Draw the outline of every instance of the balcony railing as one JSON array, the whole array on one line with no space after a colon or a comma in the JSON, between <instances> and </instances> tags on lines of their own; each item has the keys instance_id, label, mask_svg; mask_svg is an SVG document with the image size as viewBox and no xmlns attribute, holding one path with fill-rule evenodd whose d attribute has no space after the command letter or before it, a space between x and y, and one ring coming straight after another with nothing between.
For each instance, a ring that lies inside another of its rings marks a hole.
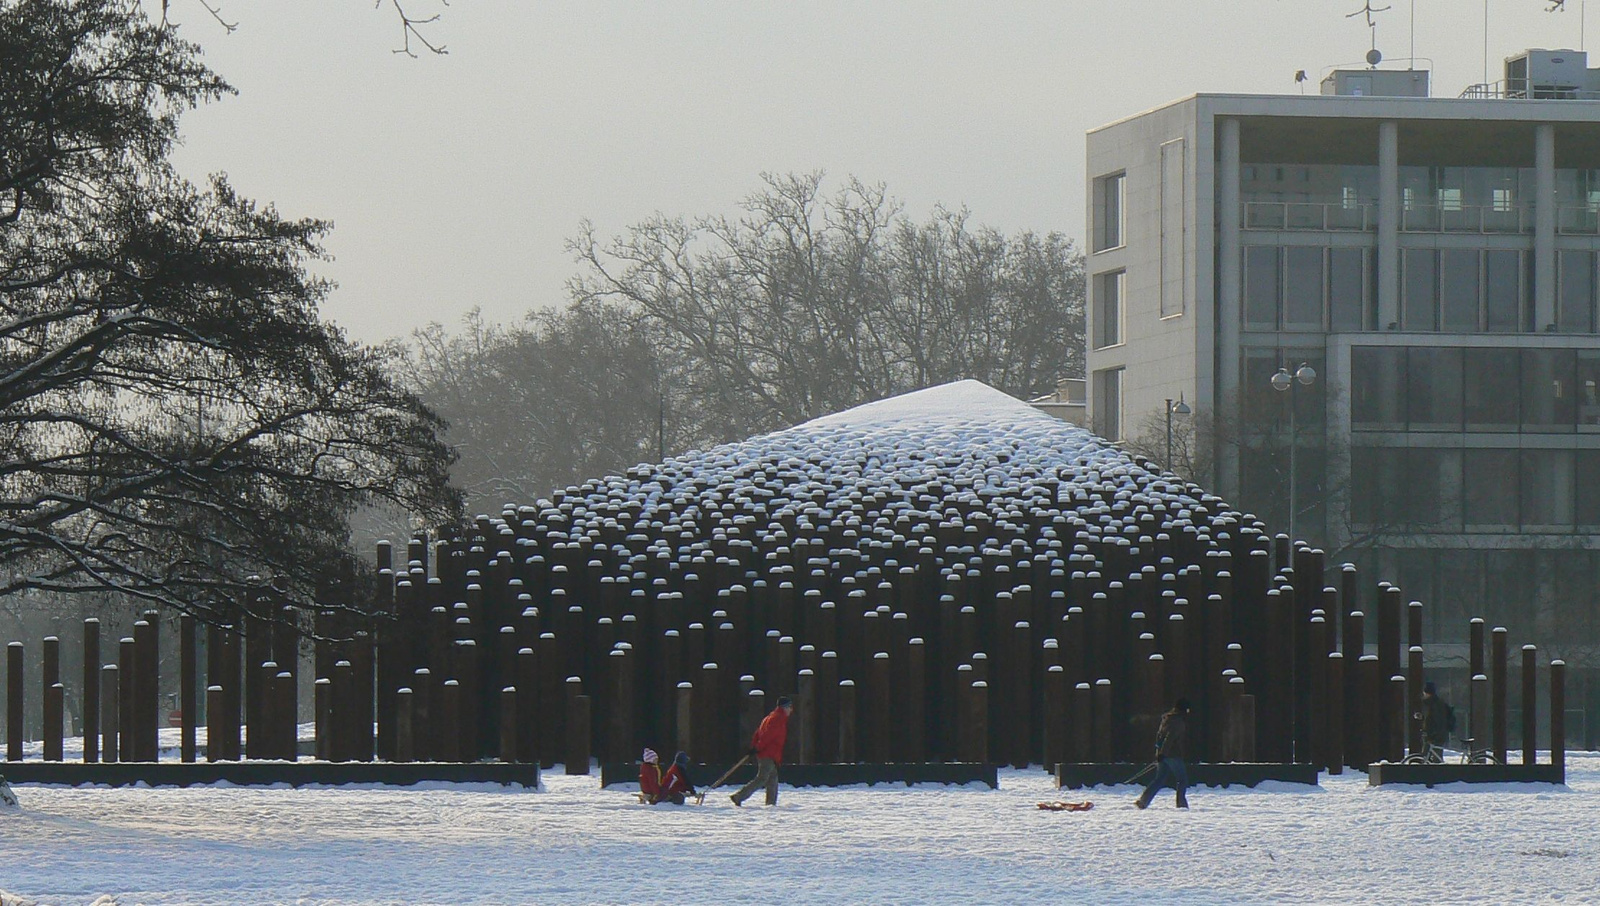
<instances>
[{"instance_id":1,"label":"balcony railing","mask_svg":"<svg viewBox=\"0 0 1600 906\"><path fill-rule=\"evenodd\" d=\"M1408 232L1520 233L1533 232L1533 211L1529 205L1459 205L1413 204L1408 206L1402 206L1399 229Z\"/></svg>"},{"instance_id":2,"label":"balcony railing","mask_svg":"<svg viewBox=\"0 0 1600 906\"><path fill-rule=\"evenodd\" d=\"M1349 231L1371 231L1376 229L1376 206L1371 203L1354 204L1283 201L1244 201L1242 223L1245 229L1266 230Z\"/></svg>"}]
</instances>

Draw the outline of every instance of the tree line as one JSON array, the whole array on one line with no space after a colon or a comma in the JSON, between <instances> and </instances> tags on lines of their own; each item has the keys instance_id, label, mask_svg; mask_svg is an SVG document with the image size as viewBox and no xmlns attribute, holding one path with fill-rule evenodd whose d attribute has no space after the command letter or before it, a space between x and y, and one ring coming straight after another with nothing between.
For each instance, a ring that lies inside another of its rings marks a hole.
<instances>
[{"instance_id":1,"label":"tree line","mask_svg":"<svg viewBox=\"0 0 1600 906\"><path fill-rule=\"evenodd\" d=\"M827 194L820 174L766 176L735 217L652 218L606 240L585 224L569 245L578 265L566 303L505 326L472 315L456 330L433 324L402 344L357 344L321 317L330 286L313 274L329 224L285 217L217 175L200 184L183 178L170 161L183 113L233 90L163 18L152 19L139 0L0 0L0 610L72 595L228 619L239 601L263 597L298 608L359 606L367 568L350 537L377 512L402 514L401 530L457 521L467 512L534 500L560 485L948 380L975 377L1020 397L1041 393L1082 368L1083 258L1058 234L1005 234L972 224L966 211L940 208L919 222L880 187L852 179Z\"/></svg>"},{"instance_id":2,"label":"tree line","mask_svg":"<svg viewBox=\"0 0 1600 906\"><path fill-rule=\"evenodd\" d=\"M820 173L763 175L761 187L742 201L739 216L653 217L605 239L587 222L568 246L579 266L564 308L534 311L522 323L495 326L474 313L454 332L436 324L414 334L408 347L414 389L450 423L446 438L461 455L453 473L475 510L497 510L502 502L531 500L561 486L659 457L785 427L861 403L953 380L973 377L1021 398L1045 394L1064 376L1083 374L1084 260L1074 244L1059 233L1007 235L972 223L968 211L938 207L923 220L912 219L884 187L849 178L830 194Z\"/></svg>"}]
</instances>

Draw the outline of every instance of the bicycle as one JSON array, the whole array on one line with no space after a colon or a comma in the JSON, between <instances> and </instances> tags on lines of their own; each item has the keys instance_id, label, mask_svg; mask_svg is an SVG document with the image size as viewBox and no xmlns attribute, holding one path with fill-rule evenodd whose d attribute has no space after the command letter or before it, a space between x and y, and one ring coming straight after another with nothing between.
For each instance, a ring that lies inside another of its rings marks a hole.
<instances>
[{"instance_id":1,"label":"bicycle","mask_svg":"<svg viewBox=\"0 0 1600 906\"><path fill-rule=\"evenodd\" d=\"M1462 745L1457 763L1464 765L1492 765L1499 764L1493 752L1486 748L1477 747L1475 737L1457 737ZM1402 759L1402 764L1445 764L1445 748L1428 740L1424 752L1411 754Z\"/></svg>"}]
</instances>

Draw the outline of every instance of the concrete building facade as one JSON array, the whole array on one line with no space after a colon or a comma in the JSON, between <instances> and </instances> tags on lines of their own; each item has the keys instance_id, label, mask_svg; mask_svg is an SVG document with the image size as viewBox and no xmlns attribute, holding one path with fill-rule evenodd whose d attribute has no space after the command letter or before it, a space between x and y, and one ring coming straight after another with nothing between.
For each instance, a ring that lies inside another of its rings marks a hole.
<instances>
[{"instance_id":1,"label":"concrete building facade","mask_svg":"<svg viewBox=\"0 0 1600 906\"><path fill-rule=\"evenodd\" d=\"M1088 403L1093 427L1111 439L1128 439L1158 423L1167 399L1189 400L1209 456L1200 478L1270 522L1399 581L1409 596L1429 602L1430 620L1445 637L1463 635L1469 613L1565 652L1576 666L1600 661L1600 281L1600 101L1588 92L1478 87L1462 98L1428 98L1426 78L1410 72L1367 70L1334 74L1316 96L1197 95L1096 129L1088 135ZM1311 379L1275 390L1279 369Z\"/></svg>"}]
</instances>

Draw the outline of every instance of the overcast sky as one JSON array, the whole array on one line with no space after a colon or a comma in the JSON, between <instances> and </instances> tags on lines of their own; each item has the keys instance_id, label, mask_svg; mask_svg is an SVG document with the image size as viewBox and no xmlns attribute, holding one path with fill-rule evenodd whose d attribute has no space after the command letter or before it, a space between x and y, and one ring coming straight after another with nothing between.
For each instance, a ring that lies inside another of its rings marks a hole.
<instances>
[{"instance_id":1,"label":"overcast sky","mask_svg":"<svg viewBox=\"0 0 1600 906\"><path fill-rule=\"evenodd\" d=\"M227 35L194 0L172 0L172 17L240 94L187 115L178 165L193 178L224 170L245 195L275 203L283 214L332 219L331 262L318 269L339 283L325 313L360 340L383 341L435 320L452 327L475 305L500 322L565 301L564 284L577 270L562 246L586 217L608 236L652 214L727 213L759 184L760 172L825 170L833 184L848 174L883 183L919 218L937 203L969 206L977 221L1004 230L1058 231L1081 241L1084 219L1083 135L1090 128L1195 92L1294 93L1293 72L1308 71L1307 92L1334 65L1357 65L1370 46L1360 0L989 0L983 2L538 0L405 0L412 13L443 12L426 33L450 53L413 59L391 52L402 40L388 0L221 1L223 14L240 27ZM1436 96L1454 96L1484 73L1484 0L1377 0L1377 45L1391 63L1410 56L1414 10L1416 55L1432 70ZM1549 0L1488 0L1490 78L1498 78L1502 58L1527 47L1579 47L1584 0L1568 0L1566 12L1546 13Z\"/></svg>"}]
</instances>

